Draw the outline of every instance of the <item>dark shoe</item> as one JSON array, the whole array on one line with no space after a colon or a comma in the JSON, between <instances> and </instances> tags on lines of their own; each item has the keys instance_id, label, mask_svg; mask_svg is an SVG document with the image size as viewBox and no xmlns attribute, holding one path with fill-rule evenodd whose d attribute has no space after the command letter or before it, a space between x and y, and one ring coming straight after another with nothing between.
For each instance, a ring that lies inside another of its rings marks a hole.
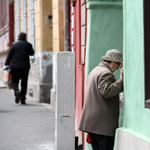
<instances>
[{"instance_id":1,"label":"dark shoe","mask_svg":"<svg viewBox=\"0 0 150 150\"><path fill-rule=\"evenodd\" d=\"M21 101L21 104L24 105L27 103L25 101Z\"/></svg>"},{"instance_id":2,"label":"dark shoe","mask_svg":"<svg viewBox=\"0 0 150 150\"><path fill-rule=\"evenodd\" d=\"M18 105L20 98L20 92L18 91L17 90L16 95L15 101Z\"/></svg>"},{"instance_id":3,"label":"dark shoe","mask_svg":"<svg viewBox=\"0 0 150 150\"><path fill-rule=\"evenodd\" d=\"M26 101L26 97L21 95L20 98L21 104L24 104L22 105L26 104L25 99Z\"/></svg>"}]
</instances>

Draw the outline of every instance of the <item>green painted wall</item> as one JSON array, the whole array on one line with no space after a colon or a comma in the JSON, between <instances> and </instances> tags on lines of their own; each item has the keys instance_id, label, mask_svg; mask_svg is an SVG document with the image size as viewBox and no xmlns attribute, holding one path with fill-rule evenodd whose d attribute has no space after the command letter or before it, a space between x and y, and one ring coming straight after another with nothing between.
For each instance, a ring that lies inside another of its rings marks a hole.
<instances>
[{"instance_id":1,"label":"green painted wall","mask_svg":"<svg viewBox=\"0 0 150 150\"><path fill-rule=\"evenodd\" d=\"M129 128L142 133L146 135L150 136L150 130L148 131L147 132L146 126L148 126L148 122L150 121L150 117L147 117L150 115L150 111L144 108L144 55L143 34L143 0L135 0L131 2L130 0L126 0L125 2L124 0L124 73L124 90L125 94L124 111L124 126L125 128Z\"/></svg>"},{"instance_id":2,"label":"green painted wall","mask_svg":"<svg viewBox=\"0 0 150 150\"><path fill-rule=\"evenodd\" d=\"M143 0L124 0L123 4L124 10L123 9L124 15L123 14L124 22L124 41L123 45L124 45L123 51L124 67L124 117L123 128L119 129L122 130L130 129L128 132L137 136L144 140L144 136L148 138L150 138L150 129L149 125L150 121L150 109L145 109L144 106L145 99L144 96L145 95L144 90L144 40L143 33L144 35L143 24ZM113 149L116 149L116 145L115 148ZM117 142L117 137L116 140Z\"/></svg>"},{"instance_id":3,"label":"green painted wall","mask_svg":"<svg viewBox=\"0 0 150 150\"><path fill-rule=\"evenodd\" d=\"M87 36L87 42L86 61L86 78L92 69L99 64L101 60L101 56L104 56L108 50L115 48L122 52L123 50L123 19L122 4L120 1L119 5L120 4L119 8L116 8L115 2L114 5L109 5L109 2L106 6L101 3L97 3L97 6L94 2L93 6L91 1L87 1L87 5L88 11ZM117 78L119 78L119 71L114 75L117 75ZM90 7L88 7L88 6L92 6ZM96 7L100 6L99 7L99 8Z\"/></svg>"},{"instance_id":4,"label":"green painted wall","mask_svg":"<svg viewBox=\"0 0 150 150\"><path fill-rule=\"evenodd\" d=\"M144 108L144 51L143 46L144 48L143 41L143 0L134 0L131 2L130 0L126 0L125 2L124 0L124 92L125 96L124 107L124 127L133 129L133 130L147 134L147 130L145 133L145 128L142 129L143 124L145 126L148 118L150 122L150 117L146 117L146 116L148 112L150 116L150 111ZM150 131L148 134L150 135Z\"/></svg>"},{"instance_id":5,"label":"green painted wall","mask_svg":"<svg viewBox=\"0 0 150 150\"><path fill-rule=\"evenodd\" d=\"M150 137L150 131L149 127L150 117L150 110L144 108L144 100L145 102L144 95L144 47L143 26L143 0L135 0L131 2L130 0L125 0L127 1L124 1L124 50L124 85L125 98L124 107L124 126L125 128L129 128L135 131L143 134L149 137Z\"/></svg>"},{"instance_id":6,"label":"green painted wall","mask_svg":"<svg viewBox=\"0 0 150 150\"><path fill-rule=\"evenodd\" d=\"M102 61L100 58L106 54L107 50L114 49L118 49L121 53L123 50L123 15L122 4L121 0L116 1L112 0L87 0L87 6L88 12L87 21L88 19L87 26L87 40L86 61L86 65L85 80L87 80L87 78L92 69L96 66ZM92 150L91 146L85 142L85 150ZM119 70L115 72L116 79L117 78L119 78L120 70L119 68ZM123 120L121 120L120 123L121 125ZM123 115L121 111L121 116Z\"/></svg>"}]
</instances>

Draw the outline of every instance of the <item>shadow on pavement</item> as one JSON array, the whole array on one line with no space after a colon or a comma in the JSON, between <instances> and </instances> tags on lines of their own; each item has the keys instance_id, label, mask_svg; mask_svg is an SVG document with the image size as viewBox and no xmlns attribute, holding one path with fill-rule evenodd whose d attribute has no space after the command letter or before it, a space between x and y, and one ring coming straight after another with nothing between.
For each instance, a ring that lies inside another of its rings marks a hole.
<instances>
[{"instance_id":1,"label":"shadow on pavement","mask_svg":"<svg viewBox=\"0 0 150 150\"><path fill-rule=\"evenodd\" d=\"M0 110L0 113L11 113L15 111L5 110Z\"/></svg>"}]
</instances>

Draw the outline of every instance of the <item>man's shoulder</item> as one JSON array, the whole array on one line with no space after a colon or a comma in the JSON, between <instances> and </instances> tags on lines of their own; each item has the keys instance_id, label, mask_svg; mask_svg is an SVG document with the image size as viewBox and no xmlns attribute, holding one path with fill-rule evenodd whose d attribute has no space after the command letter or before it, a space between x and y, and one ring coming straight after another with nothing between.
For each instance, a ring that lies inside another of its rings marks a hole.
<instances>
[{"instance_id":1,"label":"man's shoulder","mask_svg":"<svg viewBox=\"0 0 150 150\"><path fill-rule=\"evenodd\" d=\"M107 77L114 78L114 76L110 69L106 68L107 67L98 66L96 67L95 67L93 71L95 71L93 73L96 78Z\"/></svg>"},{"instance_id":2,"label":"man's shoulder","mask_svg":"<svg viewBox=\"0 0 150 150\"><path fill-rule=\"evenodd\" d=\"M33 46L32 45L30 42L26 41L26 42L29 46Z\"/></svg>"},{"instance_id":3,"label":"man's shoulder","mask_svg":"<svg viewBox=\"0 0 150 150\"><path fill-rule=\"evenodd\" d=\"M11 43L11 48L13 48L17 45L19 45L17 43L19 42L17 41Z\"/></svg>"},{"instance_id":4,"label":"man's shoulder","mask_svg":"<svg viewBox=\"0 0 150 150\"><path fill-rule=\"evenodd\" d=\"M12 43L12 45L22 44L31 45L31 43L30 43L25 40L19 40L17 41Z\"/></svg>"},{"instance_id":5,"label":"man's shoulder","mask_svg":"<svg viewBox=\"0 0 150 150\"><path fill-rule=\"evenodd\" d=\"M15 41L14 43L13 41L11 45L14 45L19 41Z\"/></svg>"},{"instance_id":6,"label":"man's shoulder","mask_svg":"<svg viewBox=\"0 0 150 150\"><path fill-rule=\"evenodd\" d=\"M13 42L12 45L16 45L22 43L22 41L20 40Z\"/></svg>"},{"instance_id":7,"label":"man's shoulder","mask_svg":"<svg viewBox=\"0 0 150 150\"><path fill-rule=\"evenodd\" d=\"M94 68L93 71L95 71L99 74L112 73L110 69L106 67L100 66L98 66Z\"/></svg>"},{"instance_id":8,"label":"man's shoulder","mask_svg":"<svg viewBox=\"0 0 150 150\"><path fill-rule=\"evenodd\" d=\"M24 41L30 45L32 45L30 42L26 41Z\"/></svg>"},{"instance_id":9,"label":"man's shoulder","mask_svg":"<svg viewBox=\"0 0 150 150\"><path fill-rule=\"evenodd\" d=\"M107 68L101 66L97 66L90 72L89 77L90 78L99 78L99 77L104 75L107 74L111 74L111 71Z\"/></svg>"}]
</instances>

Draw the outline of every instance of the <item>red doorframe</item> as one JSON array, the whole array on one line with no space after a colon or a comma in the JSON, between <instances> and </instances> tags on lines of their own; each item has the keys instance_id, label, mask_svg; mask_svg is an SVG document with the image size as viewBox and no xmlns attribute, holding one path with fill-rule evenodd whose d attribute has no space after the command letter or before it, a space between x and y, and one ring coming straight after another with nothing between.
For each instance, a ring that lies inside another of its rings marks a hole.
<instances>
[{"instance_id":1,"label":"red doorframe","mask_svg":"<svg viewBox=\"0 0 150 150\"><path fill-rule=\"evenodd\" d=\"M83 146L84 144L84 136L83 132L79 131L78 129L80 121L80 119L82 111L84 101L84 97L85 79L85 64L86 63L82 64L81 57L81 46L82 48L81 41L81 9L82 5L81 4L81 0L77 0L74 7L72 9L72 5L71 3L70 10L70 43L71 49L74 53L75 52L75 73L75 110L76 122L77 136L78 134L80 141L81 139ZM86 26L85 26L87 32L87 8L84 15L86 16L85 18ZM84 61L85 63L86 49L86 45L84 50L85 54L84 57ZM85 34L85 38L87 34L87 33L86 31ZM86 37L85 39L85 46L86 44ZM85 1L85 8L86 6L86 0Z\"/></svg>"}]
</instances>

